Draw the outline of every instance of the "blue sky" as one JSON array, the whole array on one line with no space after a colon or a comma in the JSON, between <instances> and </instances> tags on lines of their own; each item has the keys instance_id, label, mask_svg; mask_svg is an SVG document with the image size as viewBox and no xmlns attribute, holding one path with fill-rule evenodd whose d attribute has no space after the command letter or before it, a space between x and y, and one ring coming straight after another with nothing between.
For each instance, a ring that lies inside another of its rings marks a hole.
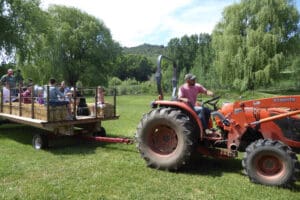
<instances>
[{"instance_id":1,"label":"blue sky","mask_svg":"<svg viewBox=\"0 0 300 200\"><path fill-rule=\"evenodd\" d=\"M123 46L130 47L139 45L144 43L162 45L166 45L171 38L180 37L187 35L203 33L211 33L216 23L220 21L223 9L227 6L240 1L238 0L42 0L42 7L46 9L49 4L57 4L75 7L103 21L110 30L114 40L118 41ZM300 11L300 0L294 0L299 11Z\"/></svg>"}]
</instances>

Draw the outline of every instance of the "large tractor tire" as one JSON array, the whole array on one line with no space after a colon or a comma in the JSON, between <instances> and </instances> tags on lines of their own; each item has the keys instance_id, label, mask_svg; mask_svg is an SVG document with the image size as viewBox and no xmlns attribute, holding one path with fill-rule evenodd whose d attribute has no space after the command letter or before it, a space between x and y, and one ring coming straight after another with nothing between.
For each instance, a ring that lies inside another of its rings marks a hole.
<instances>
[{"instance_id":1,"label":"large tractor tire","mask_svg":"<svg viewBox=\"0 0 300 200\"><path fill-rule=\"evenodd\" d=\"M137 148L149 167L165 170L173 171L178 169L184 165L189 161L197 143L197 136L194 132L193 124L190 122L190 118L179 110L168 108L158 108L144 115L138 126L136 136L137 144Z\"/></svg>"},{"instance_id":2,"label":"large tractor tire","mask_svg":"<svg viewBox=\"0 0 300 200\"><path fill-rule=\"evenodd\" d=\"M261 184L265 185L286 187L290 186L297 180L296 175L299 170L299 163L295 153L291 149L290 147L286 145L281 142L267 139L261 139L254 142L247 147L244 156L242 163L244 169L249 178L252 182Z\"/></svg>"}]
</instances>

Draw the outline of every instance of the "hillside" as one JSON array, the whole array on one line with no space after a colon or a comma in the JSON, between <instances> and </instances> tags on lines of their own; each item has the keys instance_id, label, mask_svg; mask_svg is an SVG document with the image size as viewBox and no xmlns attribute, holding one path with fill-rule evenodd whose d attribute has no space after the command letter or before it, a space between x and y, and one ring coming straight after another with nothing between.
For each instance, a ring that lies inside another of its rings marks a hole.
<instances>
[{"instance_id":1,"label":"hillside","mask_svg":"<svg viewBox=\"0 0 300 200\"><path fill-rule=\"evenodd\" d=\"M158 45L145 44L134 47L129 47L131 48L125 47L123 50L124 53L126 54L130 54L141 55L145 56L153 62L156 63L156 61L157 57L161 54L164 54L165 49L167 48L162 45Z\"/></svg>"}]
</instances>

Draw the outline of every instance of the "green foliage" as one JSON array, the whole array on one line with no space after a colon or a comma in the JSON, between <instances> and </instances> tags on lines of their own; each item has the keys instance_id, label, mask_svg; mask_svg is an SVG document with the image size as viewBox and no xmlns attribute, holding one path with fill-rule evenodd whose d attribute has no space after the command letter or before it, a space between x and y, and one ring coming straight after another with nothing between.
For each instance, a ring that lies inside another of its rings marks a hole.
<instances>
[{"instance_id":1,"label":"green foliage","mask_svg":"<svg viewBox=\"0 0 300 200\"><path fill-rule=\"evenodd\" d=\"M199 44L197 52L196 57L193 64L194 67L192 68L191 72L197 76L197 81L210 88L217 88L218 83L215 79L216 75L215 68L213 67L214 55L214 51L212 47L212 42L211 44L212 39L210 35L208 34L203 34L203 33L199 35ZM183 80L183 77L180 79Z\"/></svg>"},{"instance_id":2,"label":"green foliage","mask_svg":"<svg viewBox=\"0 0 300 200\"><path fill-rule=\"evenodd\" d=\"M156 64L158 55L165 54L165 47L161 45L154 45L148 44L145 44L134 47L130 47L130 48L125 47L123 48L123 52L125 55L127 54L144 56L151 61L151 62Z\"/></svg>"},{"instance_id":3,"label":"green foliage","mask_svg":"<svg viewBox=\"0 0 300 200\"><path fill-rule=\"evenodd\" d=\"M138 82L137 80L133 79L127 79L123 81L115 77L110 81L109 82L109 88L115 88L118 95L128 95L147 94L156 94L156 84L155 82L150 80L151 81ZM112 94L112 90L108 93Z\"/></svg>"},{"instance_id":4,"label":"green foliage","mask_svg":"<svg viewBox=\"0 0 300 200\"><path fill-rule=\"evenodd\" d=\"M145 81L149 80L149 77L153 74L154 70L154 64L144 56L138 55L126 54L128 55L119 56L118 59L117 64L114 66L112 74L122 80L131 79L135 79L138 81Z\"/></svg>"},{"instance_id":5,"label":"green foliage","mask_svg":"<svg viewBox=\"0 0 300 200\"><path fill-rule=\"evenodd\" d=\"M178 69L178 79L180 84L183 83L185 73L193 72L197 77L197 81L203 84L208 84L209 87L216 86L214 78L215 74L214 69L212 65L214 58L214 51L211 46L211 35L202 33L200 35L184 36L181 38L175 38L171 39L169 43L167 48L168 56L176 61ZM171 82L173 74L173 68L172 64L168 63L163 63L162 70L163 68L163 89L166 91L171 91Z\"/></svg>"},{"instance_id":6,"label":"green foliage","mask_svg":"<svg viewBox=\"0 0 300 200\"><path fill-rule=\"evenodd\" d=\"M51 15L54 22L54 31L55 35L53 43L55 44L54 48L55 52L53 61L58 64L53 67L56 67L58 72L60 72L67 82L73 85L77 80L81 79L85 85L93 85L104 84L107 80L112 63L116 58L120 50L118 44L113 41L109 31L102 22L91 16L82 12L77 9L58 6L49 7L49 14Z\"/></svg>"},{"instance_id":7,"label":"green foliage","mask_svg":"<svg viewBox=\"0 0 300 200\"><path fill-rule=\"evenodd\" d=\"M193 61L195 60L197 51L198 50L199 42L198 44L199 39L198 35L193 35L189 37L189 36L186 35L180 38L174 38L169 41L167 51L170 58L176 59L179 71L182 71L184 68L186 71L190 71L193 66Z\"/></svg>"},{"instance_id":8,"label":"green foliage","mask_svg":"<svg viewBox=\"0 0 300 200\"><path fill-rule=\"evenodd\" d=\"M39 43L39 35L44 32L46 28L45 23L44 13L39 7L39 0L4 0L0 2L0 46L1 53L6 53L5 58L1 58L1 62L7 63L8 62L16 62L17 58L22 63L27 57L31 57L33 53L32 52L33 50L27 41L31 41L38 45ZM15 57L16 51L18 54L18 58Z\"/></svg>"},{"instance_id":9,"label":"green foliage","mask_svg":"<svg viewBox=\"0 0 300 200\"><path fill-rule=\"evenodd\" d=\"M223 19L217 25L213 33L213 44L216 54L216 59L214 63L220 82L225 87L237 87L241 90L253 89L260 86L266 86L279 79L279 72L285 68L287 63L286 56L297 53L297 47L295 47L295 41L299 40L298 24L299 20L299 14L291 1L285 0L276 0L272 1L264 0L242 0L241 3L230 6L224 10Z\"/></svg>"},{"instance_id":10,"label":"green foliage","mask_svg":"<svg viewBox=\"0 0 300 200\"><path fill-rule=\"evenodd\" d=\"M122 81L117 77L112 77L108 82L109 86L114 87L122 84Z\"/></svg>"},{"instance_id":11,"label":"green foliage","mask_svg":"<svg viewBox=\"0 0 300 200\"><path fill-rule=\"evenodd\" d=\"M16 47L17 63L18 67L23 69L24 77L31 77L36 83L46 83L50 77L55 77L59 80L64 80L71 85L75 85L76 81L80 79L86 86L93 85L106 85L108 77L111 73L110 69L113 65L117 57L121 52L120 45L113 40L109 30L101 21L77 9L60 6L51 6L47 12L43 11L39 8L39 1L1 1L0 5L2 10L0 17L6 18L6 22L1 26L5 27L8 22L14 22L12 26L7 30L17 34L6 38L6 34L0 36L0 46L9 52L11 46ZM18 37L18 41L13 40Z\"/></svg>"},{"instance_id":12,"label":"green foliage","mask_svg":"<svg viewBox=\"0 0 300 200\"><path fill-rule=\"evenodd\" d=\"M299 89L300 89L300 58L298 54L296 57L294 57L291 67L291 70L290 71L286 71L286 72L289 76L286 77L286 79L288 79L292 80L293 84L293 87Z\"/></svg>"}]
</instances>

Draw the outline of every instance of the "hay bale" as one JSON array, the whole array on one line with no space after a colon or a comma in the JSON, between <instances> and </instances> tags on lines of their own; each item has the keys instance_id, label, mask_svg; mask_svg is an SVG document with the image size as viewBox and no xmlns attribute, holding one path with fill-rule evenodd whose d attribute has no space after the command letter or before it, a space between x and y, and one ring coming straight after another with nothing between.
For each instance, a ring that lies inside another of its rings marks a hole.
<instances>
[{"instance_id":1,"label":"hay bale","mask_svg":"<svg viewBox=\"0 0 300 200\"><path fill-rule=\"evenodd\" d=\"M102 110L104 117L114 117L114 106L111 104L105 104L105 107L102 108L103 112Z\"/></svg>"},{"instance_id":2,"label":"hay bale","mask_svg":"<svg viewBox=\"0 0 300 200\"><path fill-rule=\"evenodd\" d=\"M21 111L21 116L23 117L32 118L32 104L26 104L22 103L20 108L20 106L19 102L13 102L11 107L9 103L3 104L3 113L15 115L20 117L20 109ZM62 105L64 106L50 106L49 109L49 122L59 121L66 120L68 114L66 105ZM37 119L47 121L47 106L38 104L34 104L34 119ZM10 109L11 109L11 113L10 114Z\"/></svg>"},{"instance_id":3,"label":"hay bale","mask_svg":"<svg viewBox=\"0 0 300 200\"><path fill-rule=\"evenodd\" d=\"M115 116L114 109L114 105L113 105L109 103L105 103L103 107L97 106L97 115L98 117L107 118L113 117ZM95 109L94 108L95 105L93 104L88 104L89 109L93 112L91 113L93 113Z\"/></svg>"},{"instance_id":4,"label":"hay bale","mask_svg":"<svg viewBox=\"0 0 300 200\"><path fill-rule=\"evenodd\" d=\"M11 106L9 103L7 103L3 104L3 113L15 115L18 115L19 117L19 103L17 102L12 102Z\"/></svg>"},{"instance_id":5,"label":"hay bale","mask_svg":"<svg viewBox=\"0 0 300 200\"><path fill-rule=\"evenodd\" d=\"M67 109L66 105L61 105L63 106L50 106L49 109L49 120L47 121L54 121L52 122L59 121L66 120L66 119L68 115ZM44 111L46 119L47 119L47 107L45 107L45 113Z\"/></svg>"}]
</instances>

